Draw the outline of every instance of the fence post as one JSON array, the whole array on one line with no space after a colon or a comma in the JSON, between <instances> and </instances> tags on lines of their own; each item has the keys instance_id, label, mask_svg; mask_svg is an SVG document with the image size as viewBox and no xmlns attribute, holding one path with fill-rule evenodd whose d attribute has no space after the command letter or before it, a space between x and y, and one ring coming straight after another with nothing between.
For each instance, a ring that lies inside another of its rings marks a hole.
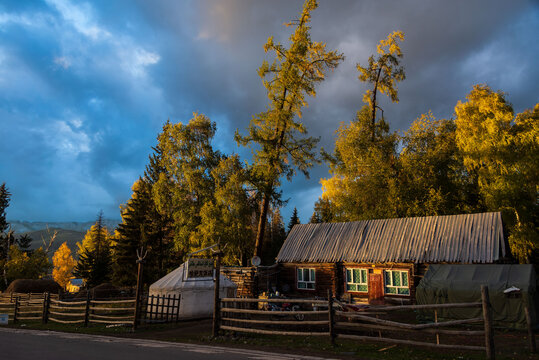
<instances>
[{"instance_id":1,"label":"fence post","mask_svg":"<svg viewBox=\"0 0 539 360\"><path fill-rule=\"evenodd\" d=\"M87 327L88 327L89 320L90 302L90 292L88 289L87 293L85 309L85 313L84 326Z\"/></svg>"},{"instance_id":2,"label":"fence post","mask_svg":"<svg viewBox=\"0 0 539 360\"><path fill-rule=\"evenodd\" d=\"M150 324L154 319L153 309L154 305L154 295L148 295L148 301L150 301L150 297L151 297L150 310Z\"/></svg>"},{"instance_id":3,"label":"fence post","mask_svg":"<svg viewBox=\"0 0 539 360\"><path fill-rule=\"evenodd\" d=\"M176 317L176 300L177 294L173 294L172 310L171 319L171 323L173 320L177 320Z\"/></svg>"},{"instance_id":4,"label":"fence post","mask_svg":"<svg viewBox=\"0 0 539 360\"><path fill-rule=\"evenodd\" d=\"M526 304L524 307L527 325L528 337L530 352L535 353L536 353L536 348L535 335L533 331L531 317L529 312L529 308Z\"/></svg>"},{"instance_id":5,"label":"fence post","mask_svg":"<svg viewBox=\"0 0 539 360\"><path fill-rule=\"evenodd\" d=\"M331 289L328 289L328 313L329 327L329 331L331 343L334 347L335 345L335 336L334 319L333 298L332 292Z\"/></svg>"},{"instance_id":6,"label":"fence post","mask_svg":"<svg viewBox=\"0 0 539 360\"><path fill-rule=\"evenodd\" d=\"M436 308L434 311L435 321L435 323L438 323L438 312ZM436 344L439 345L440 343L440 339L439 334L440 333L436 332Z\"/></svg>"},{"instance_id":7,"label":"fence post","mask_svg":"<svg viewBox=\"0 0 539 360\"><path fill-rule=\"evenodd\" d=\"M167 300L166 317L166 323L169 323L170 317L170 299L171 297L169 293L167 296Z\"/></svg>"},{"instance_id":8,"label":"fence post","mask_svg":"<svg viewBox=\"0 0 539 360\"><path fill-rule=\"evenodd\" d=\"M214 254L216 256L215 265L214 293L214 306L212 336L214 338L218 337L220 324L219 325L220 313L220 265L222 252L221 252L220 245L218 252Z\"/></svg>"},{"instance_id":9,"label":"fence post","mask_svg":"<svg viewBox=\"0 0 539 360\"><path fill-rule=\"evenodd\" d=\"M181 301L181 293L179 294L178 295L177 311L176 318L176 322L180 321L179 320L180 311Z\"/></svg>"},{"instance_id":10,"label":"fence post","mask_svg":"<svg viewBox=\"0 0 539 360\"><path fill-rule=\"evenodd\" d=\"M19 305L19 298L17 295L15 298L15 305L14 310L13 323L16 323L17 321L17 316Z\"/></svg>"},{"instance_id":11,"label":"fence post","mask_svg":"<svg viewBox=\"0 0 539 360\"><path fill-rule=\"evenodd\" d=\"M48 315L50 303L50 293L48 292L46 292L43 301L43 305L42 322L43 324L47 324L48 320Z\"/></svg>"},{"instance_id":12,"label":"fence post","mask_svg":"<svg viewBox=\"0 0 539 360\"><path fill-rule=\"evenodd\" d=\"M491 306L489 298L488 286L482 284L481 289L482 303L482 307L484 322L485 335L486 355L487 359L491 360L495 359L495 353L493 333L492 322Z\"/></svg>"},{"instance_id":13,"label":"fence post","mask_svg":"<svg viewBox=\"0 0 539 360\"><path fill-rule=\"evenodd\" d=\"M147 253L143 255L143 248L141 248L140 254L137 249L137 258L136 262L138 265L137 280L137 284L135 298L135 309L133 325L133 331L135 331L139 322L140 312L140 299L142 288L142 281L143 267L144 259Z\"/></svg>"},{"instance_id":14,"label":"fence post","mask_svg":"<svg viewBox=\"0 0 539 360\"><path fill-rule=\"evenodd\" d=\"M162 295L161 297L161 301L159 301L159 295L157 295L157 303L158 305L161 304L161 315L159 315L159 320L163 320L163 313L165 310L165 295Z\"/></svg>"}]
</instances>

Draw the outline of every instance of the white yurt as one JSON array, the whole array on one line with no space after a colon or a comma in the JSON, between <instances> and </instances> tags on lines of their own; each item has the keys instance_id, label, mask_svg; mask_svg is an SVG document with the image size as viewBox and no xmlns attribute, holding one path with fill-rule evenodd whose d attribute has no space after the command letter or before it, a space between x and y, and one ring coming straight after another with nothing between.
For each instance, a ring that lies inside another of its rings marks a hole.
<instances>
[{"instance_id":1,"label":"white yurt","mask_svg":"<svg viewBox=\"0 0 539 360\"><path fill-rule=\"evenodd\" d=\"M181 297L179 313L179 319L185 319L213 317L214 295L214 282L211 276L188 278L186 273L187 263L184 263L176 269L154 283L149 287L149 296ZM235 297L237 285L223 275L220 275L220 298L231 297ZM169 311L176 313L177 309L171 308ZM152 307L151 300L148 303L148 308ZM153 298L154 302L157 299Z\"/></svg>"}]
</instances>

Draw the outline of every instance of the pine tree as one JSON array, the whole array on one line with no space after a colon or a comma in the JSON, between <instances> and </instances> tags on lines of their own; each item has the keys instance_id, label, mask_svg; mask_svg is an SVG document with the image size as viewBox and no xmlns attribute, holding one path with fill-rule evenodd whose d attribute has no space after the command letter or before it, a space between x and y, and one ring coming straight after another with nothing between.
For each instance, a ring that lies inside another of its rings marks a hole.
<instances>
[{"instance_id":1,"label":"pine tree","mask_svg":"<svg viewBox=\"0 0 539 360\"><path fill-rule=\"evenodd\" d=\"M298 212L296 207L294 207L294 209L288 225L288 232L289 234L293 227L293 226L297 224L300 224L300 221L298 216Z\"/></svg>"},{"instance_id":2,"label":"pine tree","mask_svg":"<svg viewBox=\"0 0 539 360\"><path fill-rule=\"evenodd\" d=\"M321 197L316 201L314 206L314 210L309 222L312 223L325 223L333 221L333 211L332 206L329 200Z\"/></svg>"},{"instance_id":3,"label":"pine tree","mask_svg":"<svg viewBox=\"0 0 539 360\"><path fill-rule=\"evenodd\" d=\"M0 187L0 235L1 235L7 231L9 227L9 225L6 219L6 208L9 206L11 194L8 189L5 183L3 183Z\"/></svg>"},{"instance_id":4,"label":"pine tree","mask_svg":"<svg viewBox=\"0 0 539 360\"><path fill-rule=\"evenodd\" d=\"M267 263L273 264L286 238L287 234L283 220L283 219L278 208L273 211L271 218L270 229L270 246L267 252Z\"/></svg>"},{"instance_id":5,"label":"pine tree","mask_svg":"<svg viewBox=\"0 0 539 360\"><path fill-rule=\"evenodd\" d=\"M143 282L147 284L153 282L164 275L166 270L165 265L170 262L170 245L164 241L166 230L163 225L162 217L157 210L151 194L151 186L145 178L140 178L133 185L133 195L126 205L122 206L122 223L118 225L115 238L113 272L113 282L118 285L125 286L135 285L137 278L136 251L142 248L148 252L146 260Z\"/></svg>"},{"instance_id":6,"label":"pine tree","mask_svg":"<svg viewBox=\"0 0 539 360\"><path fill-rule=\"evenodd\" d=\"M28 234L24 234L20 236L19 237L16 241L18 246L22 251L27 253L31 253L30 247L33 240Z\"/></svg>"},{"instance_id":7,"label":"pine tree","mask_svg":"<svg viewBox=\"0 0 539 360\"><path fill-rule=\"evenodd\" d=\"M79 248L79 258L76 266L74 270L74 275L84 279L87 287L91 288L105 282L110 281L112 269L111 244L111 237L107 230L103 225L103 213L100 212L95 224L87 232L82 242L78 244Z\"/></svg>"}]
</instances>

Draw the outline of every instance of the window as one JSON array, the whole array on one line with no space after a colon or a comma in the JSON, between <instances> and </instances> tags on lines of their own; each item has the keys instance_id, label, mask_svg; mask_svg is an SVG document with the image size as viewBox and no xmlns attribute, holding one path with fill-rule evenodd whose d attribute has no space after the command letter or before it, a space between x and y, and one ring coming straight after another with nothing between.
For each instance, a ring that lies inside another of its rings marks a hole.
<instances>
[{"instance_id":1,"label":"window","mask_svg":"<svg viewBox=\"0 0 539 360\"><path fill-rule=\"evenodd\" d=\"M315 269L313 268L298 268L297 271L297 288L300 289L315 289Z\"/></svg>"},{"instance_id":2,"label":"window","mask_svg":"<svg viewBox=\"0 0 539 360\"><path fill-rule=\"evenodd\" d=\"M357 292L368 292L368 269L350 268L346 268L346 291Z\"/></svg>"},{"instance_id":3,"label":"window","mask_svg":"<svg viewBox=\"0 0 539 360\"><path fill-rule=\"evenodd\" d=\"M389 294L410 295L409 287L408 276L408 271L388 270L384 270L385 289L385 293Z\"/></svg>"}]
</instances>

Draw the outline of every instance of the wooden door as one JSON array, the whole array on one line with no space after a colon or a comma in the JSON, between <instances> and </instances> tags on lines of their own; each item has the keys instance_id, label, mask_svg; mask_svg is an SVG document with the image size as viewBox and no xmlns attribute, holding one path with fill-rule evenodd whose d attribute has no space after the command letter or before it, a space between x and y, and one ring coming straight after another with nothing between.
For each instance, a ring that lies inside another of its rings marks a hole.
<instances>
[{"instance_id":1,"label":"wooden door","mask_svg":"<svg viewBox=\"0 0 539 360\"><path fill-rule=\"evenodd\" d=\"M384 304L384 296L383 281L382 274L370 273L368 280L368 294L369 304L379 305Z\"/></svg>"}]
</instances>

